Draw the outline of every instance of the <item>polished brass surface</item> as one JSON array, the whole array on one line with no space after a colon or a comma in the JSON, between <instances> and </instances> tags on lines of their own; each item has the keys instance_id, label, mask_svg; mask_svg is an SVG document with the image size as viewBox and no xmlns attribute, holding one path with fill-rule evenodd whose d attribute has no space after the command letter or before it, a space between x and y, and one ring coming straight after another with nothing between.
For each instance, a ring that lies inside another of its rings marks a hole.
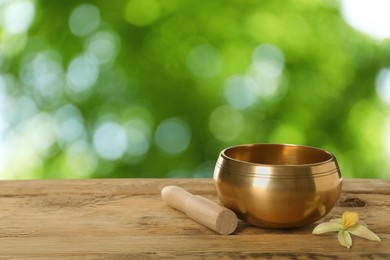
<instances>
[{"instance_id":1,"label":"polished brass surface","mask_svg":"<svg viewBox=\"0 0 390 260\"><path fill-rule=\"evenodd\" d=\"M236 212L239 218L253 225L270 228L293 228L310 224L324 217L335 205L340 195L342 179L336 158L329 152L313 147L284 144L248 144L227 148L221 152L217 161L214 172L214 180L218 196L222 204Z\"/></svg>"}]
</instances>

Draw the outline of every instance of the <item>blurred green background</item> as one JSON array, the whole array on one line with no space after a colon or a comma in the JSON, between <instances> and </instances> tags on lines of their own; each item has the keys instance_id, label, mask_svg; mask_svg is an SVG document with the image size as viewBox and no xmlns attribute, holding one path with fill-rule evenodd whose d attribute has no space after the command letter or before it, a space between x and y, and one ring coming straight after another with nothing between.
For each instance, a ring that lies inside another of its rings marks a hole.
<instances>
[{"instance_id":1,"label":"blurred green background","mask_svg":"<svg viewBox=\"0 0 390 260\"><path fill-rule=\"evenodd\" d=\"M306 0L293 1L217 0L203 1L185 0L66 1L2 0L0 4L0 179L50 178L163 177L211 177L219 151L229 146L246 143L289 143L313 146L325 149L336 154L344 177L389 178L390 162L390 45L386 1L375 1L367 6L358 6L358 1Z\"/></svg>"}]
</instances>

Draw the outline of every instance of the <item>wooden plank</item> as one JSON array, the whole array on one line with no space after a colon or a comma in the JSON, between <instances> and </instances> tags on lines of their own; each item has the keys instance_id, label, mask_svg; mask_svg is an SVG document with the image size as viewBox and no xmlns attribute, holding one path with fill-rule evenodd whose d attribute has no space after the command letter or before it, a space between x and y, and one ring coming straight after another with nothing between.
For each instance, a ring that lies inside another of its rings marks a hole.
<instances>
[{"instance_id":1,"label":"wooden plank","mask_svg":"<svg viewBox=\"0 0 390 260\"><path fill-rule=\"evenodd\" d=\"M215 189L212 179L203 178L205 179L86 179L74 180L70 179L58 180L21 180L17 181L11 180L6 180L0 181L0 194L3 196L9 195L14 196L32 196L44 194L66 193L85 194L109 193L114 195L121 194L130 194L135 195L150 194L160 194L161 189L165 186L173 184L184 188L192 192L200 194L215 194Z\"/></svg>"},{"instance_id":2,"label":"wooden plank","mask_svg":"<svg viewBox=\"0 0 390 260\"><path fill-rule=\"evenodd\" d=\"M218 258L229 259L252 258L279 259L311 259L342 258L390 259L390 223L388 217L390 213L390 180L376 180L348 179L344 181L343 191L339 203L324 220L337 217L345 210L357 210L362 218L383 240L380 244L353 236L354 246L349 250L338 245L336 232L315 237L311 232L315 224L300 229L290 230L270 230L254 227L240 221L236 232L229 236L220 235L190 220L182 213L166 206L160 197L160 189L167 185L178 185L195 194L200 194L218 203L212 179L108 179L106 180L52 180L30 181L0 181L0 259L115 259L128 258L132 259L157 258L213 259Z\"/></svg>"}]
</instances>

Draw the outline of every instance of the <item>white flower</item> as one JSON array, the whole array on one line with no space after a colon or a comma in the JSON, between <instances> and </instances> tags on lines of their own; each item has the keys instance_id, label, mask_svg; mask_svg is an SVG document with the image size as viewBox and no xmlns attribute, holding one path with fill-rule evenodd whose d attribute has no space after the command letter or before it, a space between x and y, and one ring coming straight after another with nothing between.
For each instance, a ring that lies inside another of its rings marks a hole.
<instances>
[{"instance_id":1,"label":"white flower","mask_svg":"<svg viewBox=\"0 0 390 260\"><path fill-rule=\"evenodd\" d=\"M315 227L312 233L315 234L322 234L328 232L338 231L338 239L340 244L348 248L352 247L352 241L351 234L365 238L369 240L376 241L380 242L381 240L377 235L366 227L363 223L359 221L359 216L357 212L345 211L341 218L333 219L328 222L322 223Z\"/></svg>"}]
</instances>

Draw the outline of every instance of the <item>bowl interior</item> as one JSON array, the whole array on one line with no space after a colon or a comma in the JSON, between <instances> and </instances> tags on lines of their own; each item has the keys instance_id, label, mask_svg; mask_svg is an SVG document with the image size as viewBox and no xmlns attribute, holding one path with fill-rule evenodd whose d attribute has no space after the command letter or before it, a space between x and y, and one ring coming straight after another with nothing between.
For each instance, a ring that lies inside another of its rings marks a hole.
<instances>
[{"instance_id":1,"label":"bowl interior","mask_svg":"<svg viewBox=\"0 0 390 260\"><path fill-rule=\"evenodd\" d=\"M258 164L277 165L306 165L322 163L327 161L332 160L333 156L329 153L320 149L311 147L294 145L276 144L256 144L252 145L245 145L228 148L224 151L224 155L234 160Z\"/></svg>"}]
</instances>

